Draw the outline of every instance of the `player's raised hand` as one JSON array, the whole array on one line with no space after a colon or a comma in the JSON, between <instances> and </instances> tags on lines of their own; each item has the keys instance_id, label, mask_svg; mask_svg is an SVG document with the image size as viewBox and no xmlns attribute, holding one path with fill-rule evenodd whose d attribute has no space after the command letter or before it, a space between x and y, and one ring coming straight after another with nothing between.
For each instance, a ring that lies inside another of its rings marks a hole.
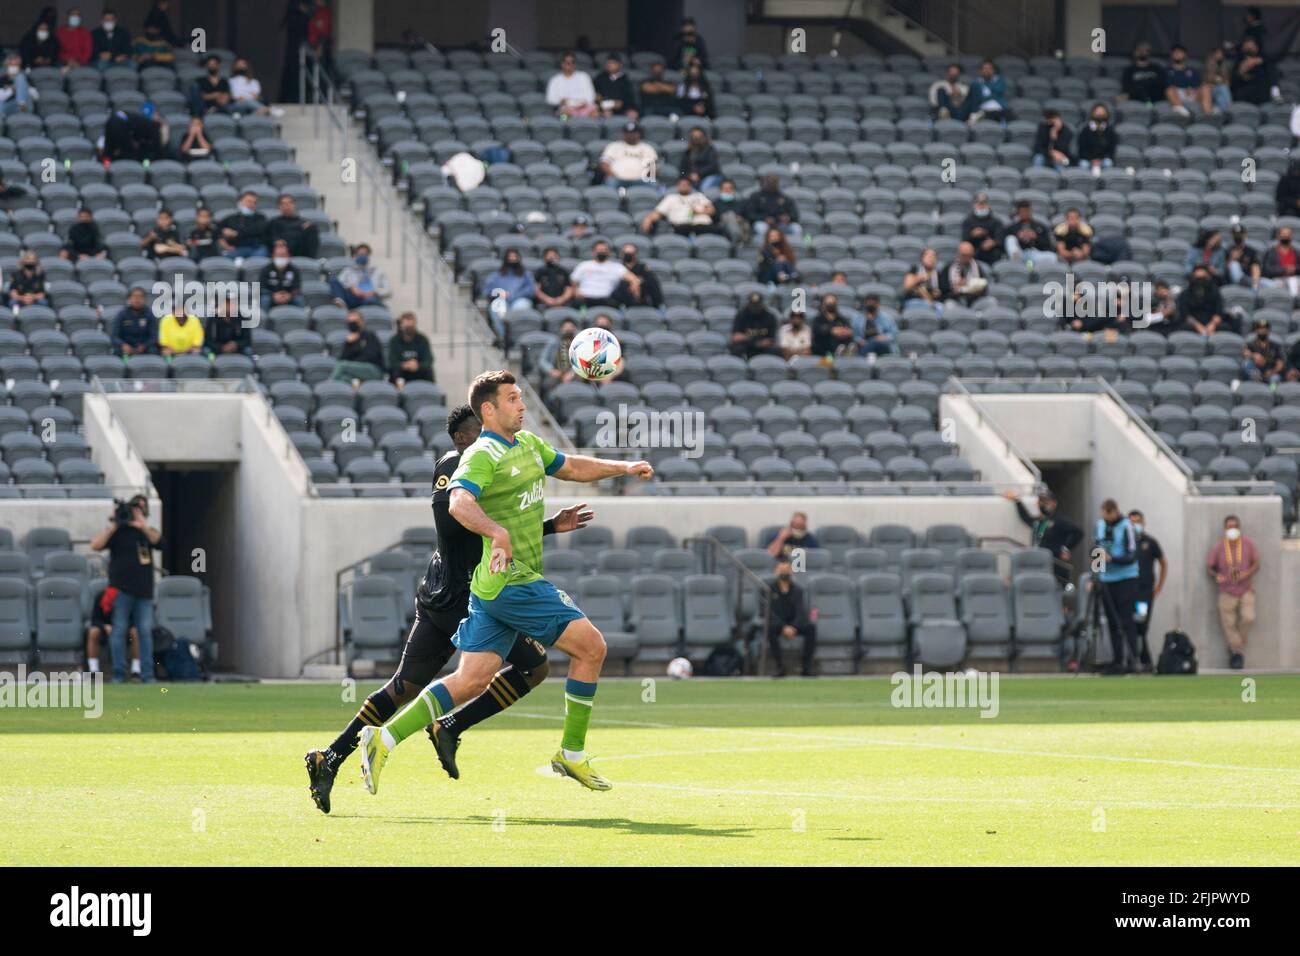
<instances>
[{"instance_id":1,"label":"player's raised hand","mask_svg":"<svg viewBox=\"0 0 1300 956\"><path fill-rule=\"evenodd\" d=\"M512 561L512 543L509 533L502 528L492 538L492 547L490 556L489 569L491 573L502 573L506 571Z\"/></svg>"},{"instance_id":2,"label":"player's raised hand","mask_svg":"<svg viewBox=\"0 0 1300 956\"><path fill-rule=\"evenodd\" d=\"M626 467L626 474L630 477L639 477L643 480L648 480L653 477L654 470L651 464L646 461L629 462Z\"/></svg>"},{"instance_id":3,"label":"player's raised hand","mask_svg":"<svg viewBox=\"0 0 1300 956\"><path fill-rule=\"evenodd\" d=\"M594 513L584 501L561 510L553 518L555 533L562 533L574 531L584 527L594 519Z\"/></svg>"}]
</instances>

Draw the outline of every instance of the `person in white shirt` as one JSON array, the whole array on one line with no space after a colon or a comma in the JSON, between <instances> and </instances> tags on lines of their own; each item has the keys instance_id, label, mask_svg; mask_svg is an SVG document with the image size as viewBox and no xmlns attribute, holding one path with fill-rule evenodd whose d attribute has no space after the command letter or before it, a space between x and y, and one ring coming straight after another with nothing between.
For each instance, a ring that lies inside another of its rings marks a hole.
<instances>
[{"instance_id":1,"label":"person in white shirt","mask_svg":"<svg viewBox=\"0 0 1300 956\"><path fill-rule=\"evenodd\" d=\"M723 229L715 221L716 211L711 201L702 193L696 191L689 177L681 174L677 180L675 192L666 195L654 209L643 219L642 228L646 233L652 233L657 222L662 219L667 221L679 235L695 235L703 233L725 234Z\"/></svg>"},{"instance_id":2,"label":"person in white shirt","mask_svg":"<svg viewBox=\"0 0 1300 956\"><path fill-rule=\"evenodd\" d=\"M231 113L269 113L269 109L262 99L262 88L259 80L254 77L249 63L245 60L240 59L233 62L231 77L229 81L231 100L227 108Z\"/></svg>"},{"instance_id":3,"label":"person in white shirt","mask_svg":"<svg viewBox=\"0 0 1300 956\"><path fill-rule=\"evenodd\" d=\"M599 115L594 86L589 75L578 70L576 56L570 51L561 55L560 72L552 76L547 84L546 101L561 115L575 117L589 117Z\"/></svg>"},{"instance_id":4,"label":"person in white shirt","mask_svg":"<svg viewBox=\"0 0 1300 956\"><path fill-rule=\"evenodd\" d=\"M620 262L611 258L610 244L602 239L592 246L593 259L580 262L570 274L575 291L572 304L576 306L606 306L623 304L629 293L632 298L640 298L640 279Z\"/></svg>"},{"instance_id":5,"label":"person in white shirt","mask_svg":"<svg viewBox=\"0 0 1300 956\"><path fill-rule=\"evenodd\" d=\"M812 335L811 326L807 323L805 312L798 310L792 310L788 321L781 326L778 337L778 346L787 359L797 355L812 355Z\"/></svg>"},{"instance_id":6,"label":"person in white shirt","mask_svg":"<svg viewBox=\"0 0 1300 956\"><path fill-rule=\"evenodd\" d=\"M658 155L653 145L642 141L642 129L636 121L624 123L622 140L609 143L602 152L599 163L599 168L606 184L616 187L655 184Z\"/></svg>"}]
</instances>

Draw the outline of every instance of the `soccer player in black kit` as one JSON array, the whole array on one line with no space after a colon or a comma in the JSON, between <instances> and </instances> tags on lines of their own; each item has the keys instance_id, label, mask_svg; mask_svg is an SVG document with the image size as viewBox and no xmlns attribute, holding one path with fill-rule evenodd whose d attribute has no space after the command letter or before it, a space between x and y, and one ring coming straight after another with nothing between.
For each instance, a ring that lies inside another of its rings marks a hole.
<instances>
[{"instance_id":1,"label":"soccer player in black kit","mask_svg":"<svg viewBox=\"0 0 1300 956\"><path fill-rule=\"evenodd\" d=\"M440 457L434 473L432 501L438 544L416 593L416 614L396 672L386 685L370 694L350 723L327 749L310 751L305 758L313 800L322 812L329 813L331 788L342 764L355 749L362 726L381 726L435 678L455 651L450 639L468 613L469 583L474 568L482 560L483 540L451 518L449 483L463 451L478 439L481 425L467 403L450 411L446 427L456 449ZM545 680L549 667L543 646L521 633L485 693L430 725L428 732L444 769L454 779L460 776L454 760L461 733L511 705ZM594 516L585 503L562 509L544 523L543 534L563 533L584 527Z\"/></svg>"}]
</instances>

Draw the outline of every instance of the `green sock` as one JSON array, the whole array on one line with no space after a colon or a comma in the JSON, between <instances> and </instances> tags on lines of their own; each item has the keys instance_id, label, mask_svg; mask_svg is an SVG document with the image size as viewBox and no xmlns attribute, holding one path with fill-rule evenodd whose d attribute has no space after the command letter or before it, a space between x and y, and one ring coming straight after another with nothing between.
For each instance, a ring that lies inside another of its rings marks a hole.
<instances>
[{"instance_id":1,"label":"green sock","mask_svg":"<svg viewBox=\"0 0 1300 956\"><path fill-rule=\"evenodd\" d=\"M454 705L451 696L441 681L436 681L423 689L418 696L399 712L384 726L383 733L386 745L391 749L407 737L419 732L439 717L452 709Z\"/></svg>"},{"instance_id":2,"label":"green sock","mask_svg":"<svg viewBox=\"0 0 1300 956\"><path fill-rule=\"evenodd\" d=\"M565 719L561 746L564 751L581 752L585 749L585 740L597 686L595 682L581 682L570 677L566 679L565 692Z\"/></svg>"}]
</instances>

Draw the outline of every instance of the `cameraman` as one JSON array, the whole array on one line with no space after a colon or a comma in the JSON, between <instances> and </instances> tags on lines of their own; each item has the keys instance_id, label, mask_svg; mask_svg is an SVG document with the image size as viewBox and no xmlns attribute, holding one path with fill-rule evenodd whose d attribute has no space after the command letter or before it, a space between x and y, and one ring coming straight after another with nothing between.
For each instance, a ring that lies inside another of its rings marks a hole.
<instances>
[{"instance_id":1,"label":"cameraman","mask_svg":"<svg viewBox=\"0 0 1300 956\"><path fill-rule=\"evenodd\" d=\"M119 590L112 609L112 628L109 636L112 660L112 682L119 683L126 681L127 663L126 641L129 628L133 624L137 633L143 683L154 681L152 632L154 577L153 549L162 547L162 533L147 524L148 502L144 495L136 495L127 502L119 504L107 527L91 540L90 545L94 551L110 550L108 585Z\"/></svg>"},{"instance_id":2,"label":"cameraman","mask_svg":"<svg viewBox=\"0 0 1300 956\"><path fill-rule=\"evenodd\" d=\"M1114 661L1106 670L1107 674L1133 673L1139 657L1135 620L1139 581L1138 542L1132 523L1120 510L1114 499L1106 499L1101 506L1101 517L1096 524L1094 536L1095 546L1105 552L1099 574L1102 605L1106 615L1112 644Z\"/></svg>"}]
</instances>

